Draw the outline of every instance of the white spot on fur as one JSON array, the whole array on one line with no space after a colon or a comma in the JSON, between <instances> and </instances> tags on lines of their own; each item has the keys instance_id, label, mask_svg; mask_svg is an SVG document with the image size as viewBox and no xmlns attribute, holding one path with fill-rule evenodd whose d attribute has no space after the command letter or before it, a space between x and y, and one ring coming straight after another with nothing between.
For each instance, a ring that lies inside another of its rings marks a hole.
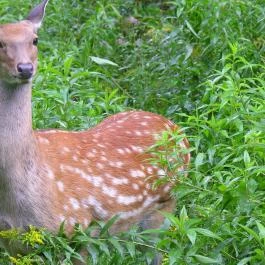
<instances>
[{"instance_id":1,"label":"white spot on fur","mask_svg":"<svg viewBox=\"0 0 265 265\"><path fill-rule=\"evenodd\" d=\"M104 209L101 203L94 197L90 195L84 202L84 204L86 204L89 206L87 207L92 206L95 211L100 217L105 218L108 216L108 211Z\"/></svg>"},{"instance_id":2,"label":"white spot on fur","mask_svg":"<svg viewBox=\"0 0 265 265\"><path fill-rule=\"evenodd\" d=\"M96 187L100 187L103 181L103 179L101 177L97 176L93 176L88 174L84 171L78 168L73 167L66 165L62 165L60 166L61 170L65 171L69 171L74 173L78 175L82 178L86 180Z\"/></svg>"},{"instance_id":3,"label":"white spot on fur","mask_svg":"<svg viewBox=\"0 0 265 265\"><path fill-rule=\"evenodd\" d=\"M119 148L117 149L116 149L118 153L123 155L124 153L125 155L125 151L123 149Z\"/></svg>"},{"instance_id":4,"label":"white spot on fur","mask_svg":"<svg viewBox=\"0 0 265 265\"><path fill-rule=\"evenodd\" d=\"M112 162L114 161L109 161L109 165L113 167L117 167L120 168L124 165L124 163L120 161Z\"/></svg>"},{"instance_id":5,"label":"white spot on fur","mask_svg":"<svg viewBox=\"0 0 265 265\"><path fill-rule=\"evenodd\" d=\"M142 196L141 194L137 196L137 199L140 203L143 199L143 194Z\"/></svg>"},{"instance_id":6,"label":"white spot on fur","mask_svg":"<svg viewBox=\"0 0 265 265\"><path fill-rule=\"evenodd\" d=\"M130 147L131 147L134 152L140 153L144 152L144 149L142 147L138 146L131 145Z\"/></svg>"},{"instance_id":7,"label":"white spot on fur","mask_svg":"<svg viewBox=\"0 0 265 265\"><path fill-rule=\"evenodd\" d=\"M141 122L140 124L143 126L147 126L149 124L146 122Z\"/></svg>"},{"instance_id":8,"label":"white spot on fur","mask_svg":"<svg viewBox=\"0 0 265 265\"><path fill-rule=\"evenodd\" d=\"M75 155L72 157L74 161L78 161L79 160L77 156Z\"/></svg>"},{"instance_id":9,"label":"white spot on fur","mask_svg":"<svg viewBox=\"0 0 265 265\"><path fill-rule=\"evenodd\" d=\"M104 165L101 163L97 162L96 165L98 169L104 169Z\"/></svg>"},{"instance_id":10,"label":"white spot on fur","mask_svg":"<svg viewBox=\"0 0 265 265\"><path fill-rule=\"evenodd\" d=\"M88 161L85 159L81 159L81 162L84 164L88 164Z\"/></svg>"},{"instance_id":11,"label":"white spot on fur","mask_svg":"<svg viewBox=\"0 0 265 265\"><path fill-rule=\"evenodd\" d=\"M63 152L67 152L66 153L70 152L70 149L68 147L64 147L62 148Z\"/></svg>"},{"instance_id":12,"label":"white spot on fur","mask_svg":"<svg viewBox=\"0 0 265 265\"><path fill-rule=\"evenodd\" d=\"M57 181L57 183L56 183L58 188L60 192L64 192L64 185L62 181Z\"/></svg>"},{"instance_id":13,"label":"white spot on fur","mask_svg":"<svg viewBox=\"0 0 265 265\"><path fill-rule=\"evenodd\" d=\"M147 170L147 171L149 174L153 174L153 168L152 167L148 167Z\"/></svg>"},{"instance_id":14,"label":"white spot on fur","mask_svg":"<svg viewBox=\"0 0 265 265\"><path fill-rule=\"evenodd\" d=\"M166 172L162 169L159 169L157 173L158 177L161 178L162 178L166 176Z\"/></svg>"},{"instance_id":15,"label":"white spot on fur","mask_svg":"<svg viewBox=\"0 0 265 265\"><path fill-rule=\"evenodd\" d=\"M153 203L157 201L158 200L160 196L159 195L155 195L157 196L147 197L142 206L142 207L136 209L131 211L127 211L121 212L119 213L119 217L122 219L128 219L132 217L136 216L140 214Z\"/></svg>"},{"instance_id":16,"label":"white spot on fur","mask_svg":"<svg viewBox=\"0 0 265 265\"><path fill-rule=\"evenodd\" d=\"M104 156L102 156L101 159L103 161L107 161L108 159Z\"/></svg>"},{"instance_id":17,"label":"white spot on fur","mask_svg":"<svg viewBox=\"0 0 265 265\"><path fill-rule=\"evenodd\" d=\"M112 184L115 185L119 185L128 184L129 182L127 178L118 178L112 177Z\"/></svg>"},{"instance_id":18,"label":"white spot on fur","mask_svg":"<svg viewBox=\"0 0 265 265\"><path fill-rule=\"evenodd\" d=\"M124 148L124 151L129 154L133 152L128 148Z\"/></svg>"},{"instance_id":19,"label":"white spot on fur","mask_svg":"<svg viewBox=\"0 0 265 265\"><path fill-rule=\"evenodd\" d=\"M132 186L134 190L139 190L139 185L135 183L133 183Z\"/></svg>"},{"instance_id":20,"label":"white spot on fur","mask_svg":"<svg viewBox=\"0 0 265 265\"><path fill-rule=\"evenodd\" d=\"M143 134L148 135L150 135L154 132L147 130L143 130Z\"/></svg>"},{"instance_id":21,"label":"white spot on fur","mask_svg":"<svg viewBox=\"0 0 265 265\"><path fill-rule=\"evenodd\" d=\"M71 206L72 204L72 208L75 210L78 210L80 207L79 201L78 200L74 198L70 198L70 201L69 199Z\"/></svg>"},{"instance_id":22,"label":"white spot on fur","mask_svg":"<svg viewBox=\"0 0 265 265\"><path fill-rule=\"evenodd\" d=\"M47 173L47 177L52 180L56 177L55 176L52 170L48 167L46 167Z\"/></svg>"},{"instance_id":23,"label":"white spot on fur","mask_svg":"<svg viewBox=\"0 0 265 265\"><path fill-rule=\"evenodd\" d=\"M119 177L115 177L109 173L106 173L104 174L106 178L110 179L112 182L112 184L117 185L121 185L130 183L128 182L130 181L126 178Z\"/></svg>"},{"instance_id":24,"label":"white spot on fur","mask_svg":"<svg viewBox=\"0 0 265 265\"><path fill-rule=\"evenodd\" d=\"M117 202L124 205L129 205L134 203L137 202L137 197L135 196L129 196L119 195L117 198Z\"/></svg>"},{"instance_id":25,"label":"white spot on fur","mask_svg":"<svg viewBox=\"0 0 265 265\"><path fill-rule=\"evenodd\" d=\"M102 192L107 195L111 197L116 197L117 195L117 190L115 190L115 189L111 187L106 185L102 185Z\"/></svg>"},{"instance_id":26,"label":"white spot on fur","mask_svg":"<svg viewBox=\"0 0 265 265\"><path fill-rule=\"evenodd\" d=\"M90 158L94 158L96 155L94 153L90 152L89 151L86 155L86 157Z\"/></svg>"},{"instance_id":27,"label":"white spot on fur","mask_svg":"<svg viewBox=\"0 0 265 265\"><path fill-rule=\"evenodd\" d=\"M146 176L144 172L141 170L135 170L131 169L130 172L131 177L136 178L141 177L145 177Z\"/></svg>"},{"instance_id":28,"label":"white spot on fur","mask_svg":"<svg viewBox=\"0 0 265 265\"><path fill-rule=\"evenodd\" d=\"M38 138L40 142L41 143L49 145L50 143L51 142L47 139L42 137L38 137Z\"/></svg>"}]
</instances>

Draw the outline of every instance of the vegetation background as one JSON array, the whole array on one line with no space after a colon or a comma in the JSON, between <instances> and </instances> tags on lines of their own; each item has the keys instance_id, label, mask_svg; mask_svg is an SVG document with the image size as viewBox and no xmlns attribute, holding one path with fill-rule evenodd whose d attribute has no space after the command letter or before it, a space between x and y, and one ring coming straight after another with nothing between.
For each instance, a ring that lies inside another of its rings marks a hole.
<instances>
[{"instance_id":1,"label":"vegetation background","mask_svg":"<svg viewBox=\"0 0 265 265\"><path fill-rule=\"evenodd\" d=\"M138 232L135 228L119 236L108 236L108 228L114 220L105 225L101 223L94 223L84 232L76 225L76 235L68 240L61 230L56 237L44 231L37 231L33 228L22 236L13 231L8 234L1 232L0 236L18 238L33 248L28 256L12 257L6 252L1 253L1 265L11 261L15 264L71 264L70 257L80 258L76 252L81 245L87 245L90 256L87 264L149 264L154 249L158 249L164 256L163 264L238 264L265 264L265 86L265 0L205 0L139 1L128 0L68 1L58 0L49 2L43 26L39 33L39 72L35 79L33 93L34 128L57 128L78 130L93 126L111 114L130 109L141 109L162 114L184 127L192 148L192 160L188 178L180 176L172 194L177 198L176 213L167 216L167 221L164 227L156 231ZM38 1L0 0L1 23L16 21L23 18ZM101 232L98 239L89 236L92 230L100 227Z\"/></svg>"}]
</instances>

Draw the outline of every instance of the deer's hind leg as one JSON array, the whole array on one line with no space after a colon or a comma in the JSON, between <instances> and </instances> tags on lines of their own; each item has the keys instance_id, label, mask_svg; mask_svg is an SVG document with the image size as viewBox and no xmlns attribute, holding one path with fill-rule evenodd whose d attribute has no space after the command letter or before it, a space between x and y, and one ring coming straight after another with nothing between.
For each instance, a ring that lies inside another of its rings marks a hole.
<instances>
[{"instance_id":1,"label":"deer's hind leg","mask_svg":"<svg viewBox=\"0 0 265 265\"><path fill-rule=\"evenodd\" d=\"M127 231L132 225L137 224L139 227L140 231L141 231L149 229L154 229L158 228L162 225L164 221L164 217L161 213L160 211L165 212L173 212L175 205L175 201L174 199L170 199L168 200L163 202L159 202L154 206L151 209L147 210L145 214L140 214L141 217L137 216L128 220L125 222L122 220L118 221L111 227L110 232L111 234L115 234L121 231ZM158 265L162 264L162 260L163 258L161 254L157 253L152 261L151 265ZM83 251L82 254L83 258L87 256L87 251ZM79 265L84 264L75 260L74 265Z\"/></svg>"},{"instance_id":2,"label":"deer's hind leg","mask_svg":"<svg viewBox=\"0 0 265 265\"><path fill-rule=\"evenodd\" d=\"M160 213L163 212L173 212L175 205L175 200L173 199L171 199L166 201L157 203L156 207L150 211L147 212L143 217L138 224L141 230L152 229L158 228L162 225L164 221L164 216Z\"/></svg>"},{"instance_id":3,"label":"deer's hind leg","mask_svg":"<svg viewBox=\"0 0 265 265\"><path fill-rule=\"evenodd\" d=\"M173 212L175 206L175 202L174 198L169 200L158 204L156 209L145 214L143 218L139 223L139 226L141 230L153 229L161 227L164 221L164 217L161 213L160 211L165 212ZM151 265L158 265L162 264L163 257L161 253L156 253L154 258L152 261Z\"/></svg>"}]
</instances>

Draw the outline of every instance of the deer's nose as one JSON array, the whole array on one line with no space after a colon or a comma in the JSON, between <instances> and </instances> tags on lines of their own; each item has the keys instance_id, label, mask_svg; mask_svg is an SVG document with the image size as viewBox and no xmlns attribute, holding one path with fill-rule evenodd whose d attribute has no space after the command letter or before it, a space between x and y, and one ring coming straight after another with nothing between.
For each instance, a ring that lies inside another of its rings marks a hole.
<instances>
[{"instance_id":1,"label":"deer's nose","mask_svg":"<svg viewBox=\"0 0 265 265\"><path fill-rule=\"evenodd\" d=\"M20 63L17 65L17 69L21 78L24 79L28 79L32 77L33 73L33 64L31 63Z\"/></svg>"}]
</instances>

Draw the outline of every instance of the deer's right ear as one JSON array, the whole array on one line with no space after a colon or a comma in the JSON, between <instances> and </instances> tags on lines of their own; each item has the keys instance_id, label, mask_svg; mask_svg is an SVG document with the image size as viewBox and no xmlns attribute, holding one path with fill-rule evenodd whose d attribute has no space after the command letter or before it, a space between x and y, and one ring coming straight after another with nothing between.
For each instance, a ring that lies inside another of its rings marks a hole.
<instances>
[{"instance_id":1,"label":"deer's right ear","mask_svg":"<svg viewBox=\"0 0 265 265\"><path fill-rule=\"evenodd\" d=\"M47 5L49 0L43 0L42 3L41 3L31 10L31 11L26 19L32 22L35 28L35 31L37 31L40 27L45 14L46 5Z\"/></svg>"}]
</instances>

